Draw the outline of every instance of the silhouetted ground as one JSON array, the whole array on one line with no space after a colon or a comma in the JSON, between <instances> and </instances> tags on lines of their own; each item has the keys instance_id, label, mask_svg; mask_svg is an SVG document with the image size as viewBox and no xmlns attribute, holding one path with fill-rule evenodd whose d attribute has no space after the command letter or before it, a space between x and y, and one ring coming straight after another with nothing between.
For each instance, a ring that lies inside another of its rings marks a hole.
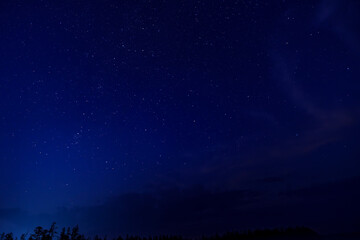
<instances>
[{"instance_id":1,"label":"silhouetted ground","mask_svg":"<svg viewBox=\"0 0 360 240\"><path fill-rule=\"evenodd\" d=\"M268 229L239 232L229 232L224 234L220 234L191 238L185 238L181 236L171 236L167 235L153 236L128 236L124 237L120 236L116 238L112 238L112 240L268 240L273 240L277 239L282 240L356 240L360 239L360 234L342 234L327 236L321 236L310 228L302 227L295 227L297 228L275 229ZM19 239L18 237L14 237L12 233L4 233L0 234L0 240L2 240L111 240L105 237L101 237L97 236L93 237L87 237L79 232L79 227L77 226L70 228L63 228L59 233L55 224L54 222L49 229L45 229L39 226L35 228L33 233L29 234L22 234Z\"/></svg>"}]
</instances>

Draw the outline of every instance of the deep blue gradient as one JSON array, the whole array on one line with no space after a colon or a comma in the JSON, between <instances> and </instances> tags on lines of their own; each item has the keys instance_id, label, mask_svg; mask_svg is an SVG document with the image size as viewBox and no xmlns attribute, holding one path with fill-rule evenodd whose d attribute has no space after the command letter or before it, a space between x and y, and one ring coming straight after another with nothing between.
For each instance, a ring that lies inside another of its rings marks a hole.
<instances>
[{"instance_id":1,"label":"deep blue gradient","mask_svg":"<svg viewBox=\"0 0 360 240\"><path fill-rule=\"evenodd\" d=\"M360 68L360 1L261 1L99 1L0 1L0 230L18 232L27 230L39 223L49 225L55 219L61 226L78 223L84 231L92 234L141 233L165 232L190 234L246 228L303 224L323 232L352 231L360 227L356 217L360 214L359 200L360 152L359 144Z\"/></svg>"}]
</instances>

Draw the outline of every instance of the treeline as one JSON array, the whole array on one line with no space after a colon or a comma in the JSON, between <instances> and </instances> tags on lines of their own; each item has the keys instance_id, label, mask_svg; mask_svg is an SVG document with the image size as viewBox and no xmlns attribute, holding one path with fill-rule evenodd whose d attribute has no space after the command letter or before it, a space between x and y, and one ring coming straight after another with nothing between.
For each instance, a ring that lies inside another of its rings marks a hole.
<instances>
[{"instance_id":1,"label":"treeline","mask_svg":"<svg viewBox=\"0 0 360 240\"><path fill-rule=\"evenodd\" d=\"M314 231L305 227L295 227L297 228L275 229L270 229L239 232L229 232L221 235L217 234L212 236L203 236L196 240L233 240L268 239L316 239L319 235ZM22 234L19 239L11 233L2 233L0 236L0 240L107 240L107 237L102 238L98 236L91 238L79 233L79 226L64 228L58 234L57 228L54 222L49 229L45 229L39 226L35 228L33 234ZM138 236L130 236L128 235L124 238L120 236L111 240L190 240L189 238L185 238L181 236L172 236L166 235L142 237Z\"/></svg>"}]
</instances>

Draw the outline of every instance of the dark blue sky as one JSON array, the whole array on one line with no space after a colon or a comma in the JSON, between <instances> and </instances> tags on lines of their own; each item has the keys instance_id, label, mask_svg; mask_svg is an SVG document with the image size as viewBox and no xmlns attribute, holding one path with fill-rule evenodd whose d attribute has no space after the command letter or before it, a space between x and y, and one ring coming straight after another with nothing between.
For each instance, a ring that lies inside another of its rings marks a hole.
<instances>
[{"instance_id":1,"label":"dark blue sky","mask_svg":"<svg viewBox=\"0 0 360 240\"><path fill-rule=\"evenodd\" d=\"M0 171L0 230L21 232L41 223L49 225L54 218L60 225L79 224L86 232L99 234L165 232L188 233L259 227L306 224L323 232L344 231L352 231L360 226L355 217L360 211L359 204L350 199L359 199L360 176L359 149L360 32L356 27L360 22L360 5L358 1L189 1L0 1ZM336 210L342 214L342 223L333 219Z\"/></svg>"}]
</instances>

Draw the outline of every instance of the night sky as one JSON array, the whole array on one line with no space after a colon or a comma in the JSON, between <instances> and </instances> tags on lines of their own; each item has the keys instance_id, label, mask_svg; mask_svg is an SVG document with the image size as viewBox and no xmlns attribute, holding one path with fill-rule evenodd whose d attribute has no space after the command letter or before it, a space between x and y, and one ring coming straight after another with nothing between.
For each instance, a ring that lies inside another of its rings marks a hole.
<instances>
[{"instance_id":1,"label":"night sky","mask_svg":"<svg viewBox=\"0 0 360 240\"><path fill-rule=\"evenodd\" d=\"M196 234L255 228L304 225L324 233L353 231L360 228L360 139L360 30L360 2L356 0L292 1L232 0L134 1L96 0L82 1L2 1L0 8L0 231L26 232L39 224L49 226L53 220L60 226L79 224L81 231L88 234L165 233Z\"/></svg>"}]
</instances>

